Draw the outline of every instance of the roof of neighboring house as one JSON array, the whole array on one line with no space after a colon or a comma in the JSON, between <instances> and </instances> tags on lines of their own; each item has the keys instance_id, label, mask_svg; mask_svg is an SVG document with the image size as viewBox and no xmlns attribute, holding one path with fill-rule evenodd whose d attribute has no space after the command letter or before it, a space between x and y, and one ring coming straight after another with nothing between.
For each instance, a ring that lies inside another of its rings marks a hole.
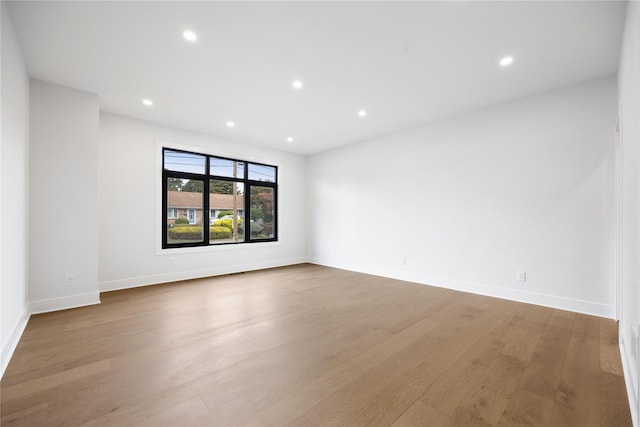
<instances>
[{"instance_id":1,"label":"roof of neighboring house","mask_svg":"<svg viewBox=\"0 0 640 427\"><path fill-rule=\"evenodd\" d=\"M169 191L168 194L167 204L169 208L191 208L202 209L202 193L173 191ZM233 195L221 194L210 194L210 209L218 209L233 210ZM244 195L237 195L237 209L244 209Z\"/></svg>"}]
</instances>

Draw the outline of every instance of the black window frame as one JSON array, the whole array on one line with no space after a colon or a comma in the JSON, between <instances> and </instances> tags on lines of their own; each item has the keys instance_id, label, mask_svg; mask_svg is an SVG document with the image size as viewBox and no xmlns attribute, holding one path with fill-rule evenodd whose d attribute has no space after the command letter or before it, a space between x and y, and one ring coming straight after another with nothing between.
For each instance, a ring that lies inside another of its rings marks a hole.
<instances>
[{"instance_id":1,"label":"black window frame","mask_svg":"<svg viewBox=\"0 0 640 427\"><path fill-rule=\"evenodd\" d=\"M278 221L278 166L264 163L231 158L212 154L201 153L168 147L162 147L162 216L162 249L169 249L191 247L205 247L272 242L278 241L279 226ZM240 241L233 241L217 243L211 243L208 230L210 222L210 180L217 180L235 182L244 184L244 203L243 207L245 224L251 221L251 190L252 186L261 187L269 187L273 189L273 237L263 238L251 238L251 225L243 227L244 239ZM168 243L168 236L169 225L167 216L168 208L168 178L188 179L203 181L202 210L203 242L178 243ZM182 172L165 169L165 155L166 151L202 156L205 158L204 173ZM244 163L243 177L234 178L211 174L210 165L210 158L215 158ZM249 179L249 164L274 168L275 172L274 182Z\"/></svg>"}]
</instances>

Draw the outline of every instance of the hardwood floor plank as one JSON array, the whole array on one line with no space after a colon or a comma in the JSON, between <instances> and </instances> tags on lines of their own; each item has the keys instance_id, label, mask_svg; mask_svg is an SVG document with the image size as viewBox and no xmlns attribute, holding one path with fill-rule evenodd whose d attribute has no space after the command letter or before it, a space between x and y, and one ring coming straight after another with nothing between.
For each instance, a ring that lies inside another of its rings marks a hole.
<instances>
[{"instance_id":1,"label":"hardwood floor plank","mask_svg":"<svg viewBox=\"0 0 640 427\"><path fill-rule=\"evenodd\" d=\"M459 407L465 408L467 413L474 415L474 418L479 418L490 425L495 425L502 415L512 397L524 368L524 363L510 356L499 354L487 371L483 381L471 389L467 394L459 403Z\"/></svg>"},{"instance_id":2,"label":"hardwood floor plank","mask_svg":"<svg viewBox=\"0 0 640 427\"><path fill-rule=\"evenodd\" d=\"M206 406L199 397L194 397L180 404L167 408L141 420L131 425L137 427L151 426L158 427L171 427L181 425L188 425L204 415L208 415L209 412Z\"/></svg>"},{"instance_id":3,"label":"hardwood floor plank","mask_svg":"<svg viewBox=\"0 0 640 427\"><path fill-rule=\"evenodd\" d=\"M447 421L447 425L451 426L462 427L489 427L490 425L481 417L477 414L471 411L464 407L461 406L456 408L454 412Z\"/></svg>"},{"instance_id":4,"label":"hardwood floor plank","mask_svg":"<svg viewBox=\"0 0 640 427\"><path fill-rule=\"evenodd\" d=\"M9 414L17 410L21 410L31 405L38 405L45 402L58 395L84 382L93 381L97 376L106 374L111 368L109 361L98 362L35 379L23 383L19 383L2 389L2 412Z\"/></svg>"},{"instance_id":5,"label":"hardwood floor plank","mask_svg":"<svg viewBox=\"0 0 640 427\"><path fill-rule=\"evenodd\" d=\"M561 374L566 356L573 323L573 318L554 311L540 337L523 374L519 387L524 390L529 391L543 397L550 397L554 398L559 386Z\"/></svg>"},{"instance_id":6,"label":"hardwood floor plank","mask_svg":"<svg viewBox=\"0 0 640 427\"><path fill-rule=\"evenodd\" d=\"M550 425L549 418L554 404L552 400L541 397L536 394L518 388L513 395L498 422L497 425L503 427L533 427Z\"/></svg>"},{"instance_id":7,"label":"hardwood floor plank","mask_svg":"<svg viewBox=\"0 0 640 427\"><path fill-rule=\"evenodd\" d=\"M417 400L391 425L394 427L406 427L419 426L423 427L430 426L436 426L447 427L449 416L436 410L419 400Z\"/></svg>"},{"instance_id":8,"label":"hardwood floor plank","mask_svg":"<svg viewBox=\"0 0 640 427\"><path fill-rule=\"evenodd\" d=\"M33 426L48 425L47 413L48 403L46 402L40 404L29 406L24 409L6 414L2 411L0 411L2 415L2 420L0 424L4 427L15 426Z\"/></svg>"},{"instance_id":9,"label":"hardwood floor plank","mask_svg":"<svg viewBox=\"0 0 640 427\"><path fill-rule=\"evenodd\" d=\"M614 427L631 425L631 414L629 409L627 396L623 391L625 390L624 377L604 371L600 375L600 424L602 426Z\"/></svg>"},{"instance_id":10,"label":"hardwood floor plank","mask_svg":"<svg viewBox=\"0 0 640 427\"><path fill-rule=\"evenodd\" d=\"M544 321L536 320L538 316L530 314L537 312L536 307L530 306L525 312L514 315L509 323L509 328L504 334L505 346L502 351L503 354L511 356L523 362L529 361L535 349L543 331ZM543 320L547 316L542 316Z\"/></svg>"},{"instance_id":11,"label":"hardwood floor plank","mask_svg":"<svg viewBox=\"0 0 640 427\"><path fill-rule=\"evenodd\" d=\"M599 335L592 331L585 333L584 327L577 327L570 339L557 393L555 399L554 412L550 422L558 424L584 427L600 425L602 420L599 406L600 398L600 386ZM585 319L584 323L592 324L591 320ZM584 315L578 315L576 320L582 319Z\"/></svg>"},{"instance_id":12,"label":"hardwood floor plank","mask_svg":"<svg viewBox=\"0 0 640 427\"><path fill-rule=\"evenodd\" d=\"M13 400L28 394L52 388L59 385L76 379L103 372L112 368L108 360L98 362L53 374L3 388L2 392L4 400Z\"/></svg>"},{"instance_id":13,"label":"hardwood floor plank","mask_svg":"<svg viewBox=\"0 0 640 427\"><path fill-rule=\"evenodd\" d=\"M88 426L98 427L107 426L130 425L151 417L167 408L175 406L194 398L198 397L198 393L202 390L191 383L186 383L176 387L162 391L156 391L137 396L135 399L130 399L122 405L112 406L110 410L106 411L96 411L94 416L84 417L87 419L82 424ZM58 412L55 416L51 415L49 419L55 423L51 425L64 425L65 420L78 413L77 409L70 408L65 412ZM106 404L113 403L107 395L102 398ZM98 402L99 397L93 397L94 401Z\"/></svg>"}]
</instances>

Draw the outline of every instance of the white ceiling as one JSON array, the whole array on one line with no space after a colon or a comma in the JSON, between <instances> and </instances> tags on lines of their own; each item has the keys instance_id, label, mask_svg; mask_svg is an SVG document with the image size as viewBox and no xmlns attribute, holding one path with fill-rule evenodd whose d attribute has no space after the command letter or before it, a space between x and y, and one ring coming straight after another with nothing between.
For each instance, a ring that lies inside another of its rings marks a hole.
<instances>
[{"instance_id":1,"label":"white ceiling","mask_svg":"<svg viewBox=\"0 0 640 427\"><path fill-rule=\"evenodd\" d=\"M406 128L428 121L577 82L616 73L626 4L618 1L488 2L483 1L399 2L188 2L184 1L92 2L9 2L10 11L31 77L99 94L101 110L199 131L231 140L253 143L306 155ZM181 35L186 28L198 33L198 42L188 43ZM497 62L507 54L515 58L511 67L501 68ZM294 78L305 84L298 92L291 87ZM153 108L142 106L143 97L154 100ZM359 109L367 110L366 118L356 116ZM235 121L235 129L226 128L227 120Z\"/></svg>"}]
</instances>

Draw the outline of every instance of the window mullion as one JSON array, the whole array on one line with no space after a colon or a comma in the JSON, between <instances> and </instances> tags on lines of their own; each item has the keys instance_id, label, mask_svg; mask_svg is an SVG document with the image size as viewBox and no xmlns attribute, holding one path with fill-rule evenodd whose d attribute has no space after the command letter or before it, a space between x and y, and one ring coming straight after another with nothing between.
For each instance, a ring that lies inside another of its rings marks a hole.
<instances>
[{"instance_id":1,"label":"window mullion","mask_svg":"<svg viewBox=\"0 0 640 427\"><path fill-rule=\"evenodd\" d=\"M163 181L162 186L162 213L161 217L162 225L162 247L166 249L168 242L167 236L168 234L167 206L168 193L168 178L169 176L166 170L163 170L162 177Z\"/></svg>"},{"instance_id":2,"label":"window mullion","mask_svg":"<svg viewBox=\"0 0 640 427\"><path fill-rule=\"evenodd\" d=\"M251 213L250 208L251 202L250 204L251 192L251 186L246 180L246 171L245 174L245 185L246 191L244 202L245 221L244 232L244 237L246 242L251 242Z\"/></svg>"},{"instance_id":3,"label":"window mullion","mask_svg":"<svg viewBox=\"0 0 640 427\"><path fill-rule=\"evenodd\" d=\"M203 202L203 206L202 225L203 229L204 245L210 245L210 222L211 224L210 215L210 158L207 156L205 159L205 175L204 179Z\"/></svg>"}]
</instances>

